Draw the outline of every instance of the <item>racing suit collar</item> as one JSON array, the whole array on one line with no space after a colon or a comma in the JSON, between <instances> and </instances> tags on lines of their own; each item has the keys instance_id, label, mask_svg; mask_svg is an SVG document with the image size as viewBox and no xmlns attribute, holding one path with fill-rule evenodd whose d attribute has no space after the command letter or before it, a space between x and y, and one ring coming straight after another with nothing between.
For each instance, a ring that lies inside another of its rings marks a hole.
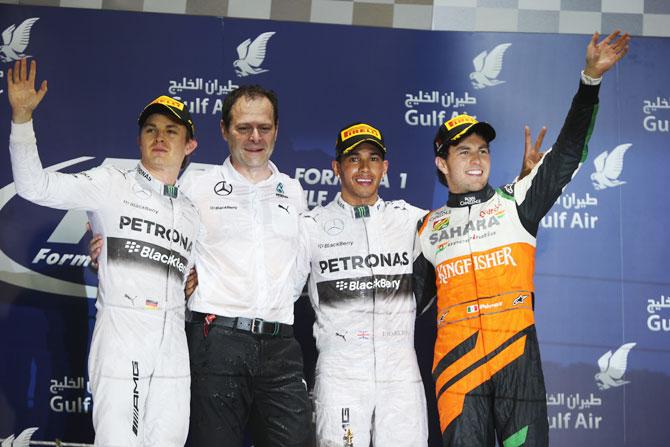
<instances>
[{"instance_id":1,"label":"racing suit collar","mask_svg":"<svg viewBox=\"0 0 670 447\"><path fill-rule=\"evenodd\" d=\"M276 181L277 176L279 175L279 171L275 164L272 161L268 160L269 167L272 173L268 178L257 183L252 183L241 174L234 168L232 164L231 158L229 155L225 160L222 166L224 177L231 179L237 183L241 183L250 186L260 186L266 183Z\"/></svg>"},{"instance_id":2,"label":"racing suit collar","mask_svg":"<svg viewBox=\"0 0 670 447\"><path fill-rule=\"evenodd\" d=\"M450 192L448 197L447 206L452 207L463 207L485 202L495 194L495 191L488 183L484 188L478 191L459 194L453 193Z\"/></svg>"},{"instance_id":3,"label":"racing suit collar","mask_svg":"<svg viewBox=\"0 0 670 447\"><path fill-rule=\"evenodd\" d=\"M135 171L135 175L140 185L145 188L159 193L160 194L176 199L178 196L178 184L172 185L165 184L157 179L148 172L141 162L139 162Z\"/></svg>"},{"instance_id":4,"label":"racing suit collar","mask_svg":"<svg viewBox=\"0 0 670 447\"><path fill-rule=\"evenodd\" d=\"M341 193L338 193L333 201L341 210L352 218L358 218L371 217L382 213L386 203L379 197L373 205L353 206L344 201L341 197Z\"/></svg>"}]
</instances>

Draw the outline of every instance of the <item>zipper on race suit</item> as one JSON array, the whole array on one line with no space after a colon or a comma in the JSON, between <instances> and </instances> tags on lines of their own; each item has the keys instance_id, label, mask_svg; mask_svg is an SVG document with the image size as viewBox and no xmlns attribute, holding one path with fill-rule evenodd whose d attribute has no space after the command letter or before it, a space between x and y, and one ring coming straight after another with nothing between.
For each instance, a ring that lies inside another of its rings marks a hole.
<instances>
[{"instance_id":1,"label":"zipper on race suit","mask_svg":"<svg viewBox=\"0 0 670 447\"><path fill-rule=\"evenodd\" d=\"M376 287L372 287L372 325L371 329L372 339L373 365L373 383L376 385L377 381L376 344L375 320L376 302ZM365 235L367 250L367 254L371 255L370 239L367 227L367 219L370 216L368 208L367 214L360 216L363 226ZM373 284L376 284L376 279L373 267L370 265L370 272Z\"/></svg>"}]
</instances>

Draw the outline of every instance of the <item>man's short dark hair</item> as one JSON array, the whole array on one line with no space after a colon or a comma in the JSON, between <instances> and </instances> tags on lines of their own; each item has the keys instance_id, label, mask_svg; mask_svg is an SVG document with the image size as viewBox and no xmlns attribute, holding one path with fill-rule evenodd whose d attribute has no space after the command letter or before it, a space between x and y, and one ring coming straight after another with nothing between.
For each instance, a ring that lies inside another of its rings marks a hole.
<instances>
[{"instance_id":1,"label":"man's short dark hair","mask_svg":"<svg viewBox=\"0 0 670 447\"><path fill-rule=\"evenodd\" d=\"M274 91L266 89L259 85L255 84L253 85L244 85L229 93L225 98L222 105L222 115L221 119L226 129L228 129L232 119L231 114L232 108L239 98L255 99L259 97L264 97L268 99L272 105L274 122L275 126L278 124L278 99L276 94Z\"/></svg>"}]
</instances>

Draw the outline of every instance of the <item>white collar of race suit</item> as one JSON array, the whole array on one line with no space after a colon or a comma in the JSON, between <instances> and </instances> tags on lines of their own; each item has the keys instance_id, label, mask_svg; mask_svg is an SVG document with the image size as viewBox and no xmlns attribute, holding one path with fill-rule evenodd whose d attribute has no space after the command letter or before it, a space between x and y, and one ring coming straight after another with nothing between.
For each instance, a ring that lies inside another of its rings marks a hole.
<instances>
[{"instance_id":1,"label":"white collar of race suit","mask_svg":"<svg viewBox=\"0 0 670 447\"><path fill-rule=\"evenodd\" d=\"M341 193L338 193L334 201L338 208L353 218L360 218L371 217L381 213L385 207L385 201L379 197L373 205L365 205L353 206L344 201L341 197Z\"/></svg>"},{"instance_id":2,"label":"white collar of race suit","mask_svg":"<svg viewBox=\"0 0 670 447\"><path fill-rule=\"evenodd\" d=\"M160 181L148 172L141 162L139 162L135 170L135 176L141 186L147 189L172 198L177 198L178 194L178 185L169 185Z\"/></svg>"},{"instance_id":3,"label":"white collar of race suit","mask_svg":"<svg viewBox=\"0 0 670 447\"><path fill-rule=\"evenodd\" d=\"M229 155L224 162L222 166L222 170L225 178L229 179L232 181L250 186L261 186L267 183L271 182L276 181L277 176L279 175L279 171L275 164L271 161L268 161L268 164L271 171L270 177L255 184L251 182L236 170L232 164L231 158Z\"/></svg>"}]
</instances>

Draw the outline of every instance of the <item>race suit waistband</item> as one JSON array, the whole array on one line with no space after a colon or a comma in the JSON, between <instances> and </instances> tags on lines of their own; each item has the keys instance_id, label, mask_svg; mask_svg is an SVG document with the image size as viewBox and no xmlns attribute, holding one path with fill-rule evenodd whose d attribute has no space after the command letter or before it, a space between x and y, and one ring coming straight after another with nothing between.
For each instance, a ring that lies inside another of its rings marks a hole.
<instances>
[{"instance_id":1,"label":"race suit waistband","mask_svg":"<svg viewBox=\"0 0 670 447\"><path fill-rule=\"evenodd\" d=\"M505 312L524 309L532 311L533 307L533 293L529 291L512 291L504 294L483 298L478 298L468 301L455 304L442 309L438 309L438 327L448 324L456 323L473 318Z\"/></svg>"}]
</instances>

